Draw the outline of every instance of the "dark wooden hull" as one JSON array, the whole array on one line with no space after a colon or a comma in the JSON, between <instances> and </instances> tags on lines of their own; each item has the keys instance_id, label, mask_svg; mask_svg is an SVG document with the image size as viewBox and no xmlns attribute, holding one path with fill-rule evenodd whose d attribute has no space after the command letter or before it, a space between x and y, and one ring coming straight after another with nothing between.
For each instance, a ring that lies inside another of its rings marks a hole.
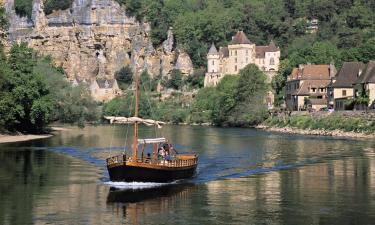
<instances>
[{"instance_id":1,"label":"dark wooden hull","mask_svg":"<svg viewBox=\"0 0 375 225\"><path fill-rule=\"evenodd\" d=\"M195 173L197 165L187 167L179 168L154 168L138 166L130 165L120 165L112 167L107 167L109 174L110 180L116 182L148 182L165 183L183 179L191 178Z\"/></svg>"}]
</instances>

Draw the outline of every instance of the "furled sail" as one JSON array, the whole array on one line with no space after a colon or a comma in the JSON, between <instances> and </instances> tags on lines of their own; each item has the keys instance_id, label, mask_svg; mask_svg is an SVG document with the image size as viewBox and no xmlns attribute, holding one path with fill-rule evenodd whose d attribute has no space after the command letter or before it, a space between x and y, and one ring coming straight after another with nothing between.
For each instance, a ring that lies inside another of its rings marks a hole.
<instances>
[{"instance_id":1,"label":"furled sail","mask_svg":"<svg viewBox=\"0 0 375 225\"><path fill-rule=\"evenodd\" d=\"M104 118L110 121L111 125L112 123L125 124L133 124L137 122L138 123L142 123L148 126L152 126L155 125L159 127L157 128L161 128L165 123L165 122L153 120L151 119L144 119L137 117L128 117L130 118L125 117L121 117L105 116Z\"/></svg>"},{"instance_id":2,"label":"furled sail","mask_svg":"<svg viewBox=\"0 0 375 225\"><path fill-rule=\"evenodd\" d=\"M165 138L154 138L150 139L138 139L138 143L141 144L148 144L159 143L163 143L167 142L167 139Z\"/></svg>"}]
</instances>

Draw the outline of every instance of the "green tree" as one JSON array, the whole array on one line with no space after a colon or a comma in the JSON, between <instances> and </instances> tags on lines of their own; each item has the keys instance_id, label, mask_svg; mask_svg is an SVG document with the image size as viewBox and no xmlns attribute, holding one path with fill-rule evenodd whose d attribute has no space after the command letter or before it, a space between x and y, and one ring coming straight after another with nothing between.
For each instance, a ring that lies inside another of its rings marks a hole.
<instances>
[{"instance_id":1,"label":"green tree","mask_svg":"<svg viewBox=\"0 0 375 225\"><path fill-rule=\"evenodd\" d=\"M120 86L125 85L127 85L126 86L131 84L133 80L133 73L131 68L129 67L131 66L127 66L123 67L118 71L115 74L115 79L119 82Z\"/></svg>"},{"instance_id":2,"label":"green tree","mask_svg":"<svg viewBox=\"0 0 375 225\"><path fill-rule=\"evenodd\" d=\"M176 90L179 90L183 85L183 83L182 74L180 70L175 69L171 71L170 79L167 82L167 88L172 88Z\"/></svg>"}]
</instances>

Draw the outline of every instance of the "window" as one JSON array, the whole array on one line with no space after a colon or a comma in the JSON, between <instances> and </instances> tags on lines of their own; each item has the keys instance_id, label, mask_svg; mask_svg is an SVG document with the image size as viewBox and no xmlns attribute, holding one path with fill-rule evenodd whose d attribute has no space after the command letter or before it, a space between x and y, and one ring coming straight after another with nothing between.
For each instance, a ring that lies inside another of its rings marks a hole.
<instances>
[{"instance_id":1,"label":"window","mask_svg":"<svg viewBox=\"0 0 375 225\"><path fill-rule=\"evenodd\" d=\"M270 61L270 65L274 65L275 64L274 59L275 58L271 58Z\"/></svg>"},{"instance_id":2,"label":"window","mask_svg":"<svg viewBox=\"0 0 375 225\"><path fill-rule=\"evenodd\" d=\"M324 92L324 88L320 88L320 92Z\"/></svg>"},{"instance_id":3,"label":"window","mask_svg":"<svg viewBox=\"0 0 375 225\"><path fill-rule=\"evenodd\" d=\"M346 90L342 90L342 96L346 96L347 92L346 94Z\"/></svg>"},{"instance_id":4,"label":"window","mask_svg":"<svg viewBox=\"0 0 375 225\"><path fill-rule=\"evenodd\" d=\"M237 65L235 65L235 71L237 71Z\"/></svg>"},{"instance_id":5,"label":"window","mask_svg":"<svg viewBox=\"0 0 375 225\"><path fill-rule=\"evenodd\" d=\"M237 58L235 58L235 63L237 63Z\"/></svg>"},{"instance_id":6,"label":"window","mask_svg":"<svg viewBox=\"0 0 375 225\"><path fill-rule=\"evenodd\" d=\"M248 50L246 50L246 55L248 55Z\"/></svg>"},{"instance_id":7,"label":"window","mask_svg":"<svg viewBox=\"0 0 375 225\"><path fill-rule=\"evenodd\" d=\"M316 88L312 88L312 92L316 93L314 92L316 92Z\"/></svg>"},{"instance_id":8,"label":"window","mask_svg":"<svg viewBox=\"0 0 375 225\"><path fill-rule=\"evenodd\" d=\"M214 65L214 59L212 62L212 65Z\"/></svg>"},{"instance_id":9,"label":"window","mask_svg":"<svg viewBox=\"0 0 375 225\"><path fill-rule=\"evenodd\" d=\"M235 50L235 56L237 56L237 50Z\"/></svg>"},{"instance_id":10,"label":"window","mask_svg":"<svg viewBox=\"0 0 375 225\"><path fill-rule=\"evenodd\" d=\"M248 63L248 58L246 58L246 63Z\"/></svg>"}]
</instances>

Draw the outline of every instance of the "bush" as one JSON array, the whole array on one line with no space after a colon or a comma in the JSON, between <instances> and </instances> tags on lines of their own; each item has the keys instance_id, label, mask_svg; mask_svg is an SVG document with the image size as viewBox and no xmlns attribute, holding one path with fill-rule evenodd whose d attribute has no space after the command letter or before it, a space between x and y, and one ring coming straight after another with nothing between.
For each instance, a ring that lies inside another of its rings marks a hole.
<instances>
[{"instance_id":1,"label":"bush","mask_svg":"<svg viewBox=\"0 0 375 225\"><path fill-rule=\"evenodd\" d=\"M175 69L171 71L170 79L167 82L166 87L168 88L172 88L176 90L178 90L182 88L183 84L182 74L180 70Z\"/></svg>"},{"instance_id":2,"label":"bush","mask_svg":"<svg viewBox=\"0 0 375 225\"><path fill-rule=\"evenodd\" d=\"M74 0L46 0L44 4L44 11L46 15L52 14L51 13L55 10L63 10L67 9L71 7Z\"/></svg>"},{"instance_id":3,"label":"bush","mask_svg":"<svg viewBox=\"0 0 375 225\"><path fill-rule=\"evenodd\" d=\"M133 73L130 67L128 66L124 66L126 67L123 67L118 71L115 73L115 78L119 83L120 86L127 86L131 84L133 80ZM123 89L125 89L124 87Z\"/></svg>"},{"instance_id":4,"label":"bush","mask_svg":"<svg viewBox=\"0 0 375 225\"><path fill-rule=\"evenodd\" d=\"M17 14L21 16L28 17L30 19L31 19L32 13L32 8L33 0L14 0L14 8Z\"/></svg>"}]
</instances>

